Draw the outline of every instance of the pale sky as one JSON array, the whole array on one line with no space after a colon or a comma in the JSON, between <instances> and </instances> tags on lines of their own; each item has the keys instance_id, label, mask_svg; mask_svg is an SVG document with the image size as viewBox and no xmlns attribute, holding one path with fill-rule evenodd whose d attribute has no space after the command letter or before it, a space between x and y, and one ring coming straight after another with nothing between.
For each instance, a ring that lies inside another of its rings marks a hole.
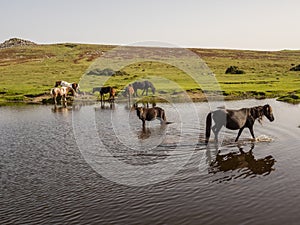
<instances>
[{"instance_id":1,"label":"pale sky","mask_svg":"<svg viewBox=\"0 0 300 225\"><path fill-rule=\"evenodd\" d=\"M246 49L267 50L300 49L300 31L299 27L300 19L300 0L145 0L24 0L0 0L0 43L10 38L17 37L33 41L37 43L63 43L67 42L78 43L87 43L127 45L137 42L156 41L182 47L217 48Z\"/></svg>"}]
</instances>

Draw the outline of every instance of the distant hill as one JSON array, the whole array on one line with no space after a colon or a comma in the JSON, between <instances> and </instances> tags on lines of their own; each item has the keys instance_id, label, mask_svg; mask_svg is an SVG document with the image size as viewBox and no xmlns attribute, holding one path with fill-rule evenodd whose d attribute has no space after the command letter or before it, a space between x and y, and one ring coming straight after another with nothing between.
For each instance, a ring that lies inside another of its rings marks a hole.
<instances>
[{"instance_id":1,"label":"distant hill","mask_svg":"<svg viewBox=\"0 0 300 225\"><path fill-rule=\"evenodd\" d=\"M49 91L54 85L56 80L64 80L70 82L79 82L84 75L89 75L85 77L91 85L100 86L104 84L99 81L99 76L109 75L110 65L102 67L91 67L98 58L108 55L108 52L117 47L112 45L69 43L45 44L37 44L33 42L17 38L13 38L0 44L0 102L21 101L30 101L43 95L49 96ZM209 49L193 48L188 50L198 55L208 66L215 76L227 99L244 98L266 98L290 95L294 102L300 99L300 75L298 71L290 71L291 65L299 65L300 50L266 51L233 50L227 49ZM197 83L182 70L168 64L156 62L141 61L139 56L147 53L144 47L134 48L131 54L127 54L123 56L137 58L137 62L122 68L122 73L113 75L105 84L116 87L119 92L129 83L141 78L145 79L153 75L174 81L180 85L194 99L202 99L203 94ZM244 71L244 74L223 74L228 66L235 66ZM175 97L173 89L168 89L162 84L157 89ZM157 48L162 58L165 54L176 53L168 48ZM81 86L83 92L90 92L92 88ZM195 62L186 63L193 69ZM295 95L299 96L297 100Z\"/></svg>"},{"instance_id":2,"label":"distant hill","mask_svg":"<svg viewBox=\"0 0 300 225\"><path fill-rule=\"evenodd\" d=\"M37 44L31 41L25 40L18 38L10 38L12 39L7 40L0 44L0 48L9 48L19 46L28 46L35 45Z\"/></svg>"}]
</instances>

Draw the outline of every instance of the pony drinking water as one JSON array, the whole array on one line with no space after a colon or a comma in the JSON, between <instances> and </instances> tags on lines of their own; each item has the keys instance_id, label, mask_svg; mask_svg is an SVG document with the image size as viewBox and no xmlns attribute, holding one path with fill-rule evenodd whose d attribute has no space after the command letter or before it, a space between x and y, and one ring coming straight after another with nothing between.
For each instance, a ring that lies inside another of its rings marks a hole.
<instances>
[{"instance_id":1,"label":"pony drinking water","mask_svg":"<svg viewBox=\"0 0 300 225\"><path fill-rule=\"evenodd\" d=\"M54 87L56 88L52 88L50 92L51 95L56 106L57 104L57 97L61 96L60 97L62 98L64 106L67 106L67 100L66 98L68 93L71 92L72 92L73 96L75 95L75 90L71 87Z\"/></svg>"}]
</instances>

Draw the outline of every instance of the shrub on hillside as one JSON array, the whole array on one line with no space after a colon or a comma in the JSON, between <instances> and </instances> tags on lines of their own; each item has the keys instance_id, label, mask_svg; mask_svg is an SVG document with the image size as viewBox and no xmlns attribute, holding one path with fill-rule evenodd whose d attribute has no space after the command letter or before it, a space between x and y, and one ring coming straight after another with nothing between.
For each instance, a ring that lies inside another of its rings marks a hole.
<instances>
[{"instance_id":1,"label":"shrub on hillside","mask_svg":"<svg viewBox=\"0 0 300 225\"><path fill-rule=\"evenodd\" d=\"M124 71L115 71L111 69L107 68L102 70L97 68L92 70L91 70L86 74L89 75L106 76L120 76L127 75L129 74Z\"/></svg>"},{"instance_id":2,"label":"shrub on hillside","mask_svg":"<svg viewBox=\"0 0 300 225\"><path fill-rule=\"evenodd\" d=\"M300 71L300 64L296 66L295 66L290 69L290 71Z\"/></svg>"},{"instance_id":3,"label":"shrub on hillside","mask_svg":"<svg viewBox=\"0 0 300 225\"><path fill-rule=\"evenodd\" d=\"M239 68L235 66L231 66L227 68L225 72L225 74L243 74L246 73L242 70L238 69Z\"/></svg>"}]
</instances>

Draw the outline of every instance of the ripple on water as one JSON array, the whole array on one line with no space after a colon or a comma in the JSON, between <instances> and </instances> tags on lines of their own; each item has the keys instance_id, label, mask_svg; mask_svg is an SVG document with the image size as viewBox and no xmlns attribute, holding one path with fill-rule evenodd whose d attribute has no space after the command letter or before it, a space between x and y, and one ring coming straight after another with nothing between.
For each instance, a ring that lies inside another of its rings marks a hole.
<instances>
[{"instance_id":1,"label":"ripple on water","mask_svg":"<svg viewBox=\"0 0 300 225\"><path fill-rule=\"evenodd\" d=\"M287 105L270 100L258 101L244 101L228 102L228 107L239 107L269 103L274 107L275 122L271 123L265 120L262 126L256 123L254 130L258 141L251 141L249 131L244 131L239 142L233 142L238 132L225 130L222 144L216 148L212 140L207 148L204 143L205 118L208 110L206 103L197 103L196 107L199 113L199 124L191 120L182 134L180 130L181 123L170 124L164 132L159 131L161 125L153 123L149 125L150 132L148 136L139 138L141 123L135 117L128 115L128 111L117 111L129 119L135 144L128 145L126 138L116 138L113 129L108 129L100 132L100 127L112 128L102 121L109 120L115 115L109 110L92 110L99 133L107 146L111 146L110 155L101 155L102 158L114 157L130 164L147 165L160 162L168 158L170 154L174 154L177 161L192 153L188 163L171 177L158 183L141 187L135 187L117 184L95 172L85 160L77 146L72 126L72 113L89 113L88 107L81 107L78 111L54 112L51 106L1 107L0 128L0 146L1 192L0 223L5 224L90 223L109 224L155 224L159 223L174 224L217 224L221 223L236 224L280 224L284 223L295 224L299 219L298 213L300 198L299 181L300 129L299 107ZM150 148L138 149L134 146L145 146L148 140ZM123 168L111 168L117 173ZM151 145L151 137L155 143ZM126 175L134 177L134 173Z\"/></svg>"}]
</instances>

